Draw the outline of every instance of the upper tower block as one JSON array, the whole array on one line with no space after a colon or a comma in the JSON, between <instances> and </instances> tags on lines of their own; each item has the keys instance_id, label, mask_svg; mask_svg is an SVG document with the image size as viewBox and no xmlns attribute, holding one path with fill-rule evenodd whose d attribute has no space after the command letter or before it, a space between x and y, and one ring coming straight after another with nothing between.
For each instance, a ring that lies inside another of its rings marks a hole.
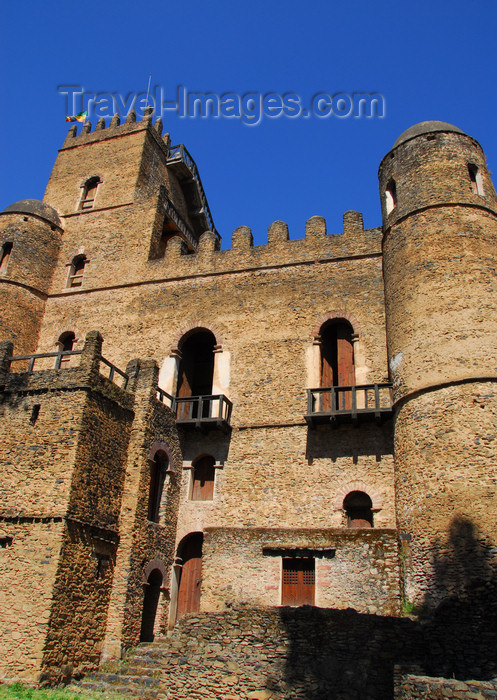
<instances>
[{"instance_id":1,"label":"upper tower block","mask_svg":"<svg viewBox=\"0 0 497 700\"><path fill-rule=\"evenodd\" d=\"M169 134L162 135L162 120L158 119L152 124L151 108L142 121L137 121L132 111L122 125L117 114L107 129L104 120L100 120L93 132L88 121L78 136L76 127L71 128L59 153L46 189L44 200L57 209L64 220L75 219L86 228L91 228L95 217L99 218L99 228L104 228L107 213L120 209L119 222L129 228L128 216L136 220L138 210L145 209L148 215L140 211L141 232L141 244L147 252L161 246L154 238L179 235L190 250L197 250L199 237L207 230L215 230L209 207L196 165L184 145L171 147ZM147 227L153 240L144 246ZM109 225L115 227L118 222L109 220ZM68 230L75 230L72 222Z\"/></svg>"}]
</instances>

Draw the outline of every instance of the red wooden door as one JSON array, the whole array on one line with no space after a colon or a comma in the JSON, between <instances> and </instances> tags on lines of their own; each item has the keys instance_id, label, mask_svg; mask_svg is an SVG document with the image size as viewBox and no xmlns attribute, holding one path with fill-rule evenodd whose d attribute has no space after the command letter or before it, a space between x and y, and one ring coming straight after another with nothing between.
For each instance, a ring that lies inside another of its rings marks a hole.
<instances>
[{"instance_id":1,"label":"red wooden door","mask_svg":"<svg viewBox=\"0 0 497 700\"><path fill-rule=\"evenodd\" d=\"M314 605L315 583L315 562L313 558L283 558L283 565L282 596L282 605L294 606L307 605Z\"/></svg>"},{"instance_id":2,"label":"red wooden door","mask_svg":"<svg viewBox=\"0 0 497 700\"><path fill-rule=\"evenodd\" d=\"M201 582L202 560L202 549L203 535L200 533L196 533L188 538L183 545L181 557L183 563L180 576L177 605L177 619L179 619L188 612L197 612L200 608Z\"/></svg>"},{"instance_id":3,"label":"red wooden door","mask_svg":"<svg viewBox=\"0 0 497 700\"><path fill-rule=\"evenodd\" d=\"M350 330L344 325L341 324L337 326L337 361L338 373L337 382L338 386L353 386L355 383L353 355L353 347ZM351 391L345 392L339 392L338 401L338 405L339 409L352 409L352 398Z\"/></svg>"},{"instance_id":4,"label":"red wooden door","mask_svg":"<svg viewBox=\"0 0 497 700\"><path fill-rule=\"evenodd\" d=\"M212 500L214 491L214 481L215 475L214 458L207 456L201 459L195 464L193 477L192 500Z\"/></svg>"},{"instance_id":5,"label":"red wooden door","mask_svg":"<svg viewBox=\"0 0 497 700\"><path fill-rule=\"evenodd\" d=\"M329 354L324 347L322 347L321 358L321 388L328 388L333 386L333 369L331 360ZM330 411L331 407L331 394L328 392L323 392L320 396L320 404L318 410L321 411Z\"/></svg>"}]
</instances>

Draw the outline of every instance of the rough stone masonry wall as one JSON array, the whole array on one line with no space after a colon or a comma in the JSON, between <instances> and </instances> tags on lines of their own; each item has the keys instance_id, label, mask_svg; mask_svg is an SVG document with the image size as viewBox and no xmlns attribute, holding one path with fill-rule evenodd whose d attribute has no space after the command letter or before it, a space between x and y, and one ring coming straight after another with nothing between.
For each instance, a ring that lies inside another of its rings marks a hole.
<instances>
[{"instance_id":1,"label":"rough stone masonry wall","mask_svg":"<svg viewBox=\"0 0 497 700\"><path fill-rule=\"evenodd\" d=\"M84 392L64 387L61 372L49 371L29 380L25 374L9 374L1 398L0 459L2 463L0 502L0 527L9 544L1 549L0 585L2 609L2 656L1 672L3 677L34 679L41 663L43 647L48 629L53 587L58 566L64 528L63 521L69 499L72 467L75 457L80 421L85 399ZM32 423L33 408L40 406L37 421ZM75 371L67 370L67 377L74 376Z\"/></svg>"},{"instance_id":2,"label":"rough stone masonry wall","mask_svg":"<svg viewBox=\"0 0 497 700\"><path fill-rule=\"evenodd\" d=\"M155 676L161 680L158 695L169 700L207 700L218 698L225 700L345 700L353 698L364 700L393 700L393 665L411 663L423 654L419 626L410 620L359 614L350 610L325 610L317 608L260 608L241 606L223 613L193 614L182 619L170 638L143 652L151 657L158 653Z\"/></svg>"},{"instance_id":3,"label":"rough stone masonry wall","mask_svg":"<svg viewBox=\"0 0 497 700\"><path fill-rule=\"evenodd\" d=\"M408 674L402 678L398 684L396 696L397 700L445 700L450 697L460 700L479 700L494 699L497 695L497 681L484 682L472 681L464 682L452 679L427 677Z\"/></svg>"},{"instance_id":4,"label":"rough stone masonry wall","mask_svg":"<svg viewBox=\"0 0 497 700\"><path fill-rule=\"evenodd\" d=\"M222 610L234 602L257 606L273 606L281 604L282 557L295 548L324 550L321 556L317 553L315 561L315 603L318 607L353 608L358 611L388 615L399 613L400 596L397 539L395 530L382 530L280 529L265 529L211 528L206 531L204 543L201 608L204 612Z\"/></svg>"},{"instance_id":5,"label":"rough stone masonry wall","mask_svg":"<svg viewBox=\"0 0 497 700\"><path fill-rule=\"evenodd\" d=\"M320 383L315 361L320 349L312 341L328 316L348 317L359 336L355 347L358 382L386 381L387 377L381 268L377 236L363 231L334 237L325 235L265 246L245 251L240 260L257 266L261 259L285 259L285 266L239 271L230 269L237 252L214 253L212 261L201 261L197 255L185 256L179 263L189 266L190 274L163 282L106 291L88 291L50 299L39 350L50 348L62 330L73 327L80 336L97 323L105 336L106 355L120 367L132 356L152 356L162 365L185 332L195 326L211 328L229 361L229 384L225 392L233 403L231 439L217 435L215 439L186 436L183 447L187 467L201 453L212 454L220 463L213 517L198 517L210 506L198 503L198 511L181 516L181 536L192 527L225 524L277 525L277 518L287 526L330 526L342 522L342 514L335 510L335 501L344 488L362 480L364 489L380 491L383 504L376 517L379 526L394 527L394 507L391 438L387 429L363 426L359 431L308 430L303 417L307 410L306 387ZM332 258L336 250L351 252L357 239L361 239L364 252L373 249L372 255L355 259ZM290 483L299 495L297 502L289 499L284 489ZM295 249L302 250L302 264L290 264ZM267 488L276 501L273 510L267 508ZM181 500L191 512L195 507L188 503L187 484ZM171 264L169 275L182 271Z\"/></svg>"},{"instance_id":6,"label":"rough stone masonry wall","mask_svg":"<svg viewBox=\"0 0 497 700\"><path fill-rule=\"evenodd\" d=\"M128 487L124 496L121 526L123 534L121 542L121 558L128 557L127 587L121 644L124 649L139 643L146 579L154 567L160 569L163 575L162 588L154 629L165 632L167 628L169 605L170 574L174 558L181 472L181 452L173 412L155 399L154 384L152 380L152 394L145 415L137 414L136 424L140 426L140 433L131 440L127 465L136 464L138 489L133 493L133 481L128 479ZM147 521L147 513L150 484L150 447L159 445L167 447L169 473L165 482L160 505L158 523ZM157 381L158 368L153 362L153 371L148 378ZM130 514L125 513L134 500L134 509Z\"/></svg>"},{"instance_id":7,"label":"rough stone masonry wall","mask_svg":"<svg viewBox=\"0 0 497 700\"><path fill-rule=\"evenodd\" d=\"M2 539L6 546L2 550L1 589L5 591L3 613L6 656L2 669L3 677L35 680L41 665L49 669L51 678L59 678L69 657L83 658L98 641L97 627L105 621L106 590L110 584L106 569L112 568L120 499L113 482L122 490L123 469L118 467L125 456L132 402L128 396L111 382L99 376L97 355L90 340L85 347L79 366L28 373L15 371L20 365L12 363L11 373L3 372L0 456L2 460L1 517ZM10 347L3 343L1 365L3 370L8 369ZM106 562L97 576L100 554ZM18 659L19 635L22 639L22 658Z\"/></svg>"},{"instance_id":8,"label":"rough stone masonry wall","mask_svg":"<svg viewBox=\"0 0 497 700\"><path fill-rule=\"evenodd\" d=\"M497 382L455 385L421 395L414 401L407 402L400 409L395 433L397 502L401 519L401 532L410 533L412 540L403 542L407 597L420 605L432 606L443 597L465 596L477 580L495 584L497 575L495 523L496 503L495 488L496 484L495 467L497 460ZM487 603L491 609L497 602L490 597ZM425 426L421 437L418 431L418 425Z\"/></svg>"},{"instance_id":9,"label":"rough stone masonry wall","mask_svg":"<svg viewBox=\"0 0 497 700\"><path fill-rule=\"evenodd\" d=\"M11 538L12 545L0 546L0 604L2 624L1 635L2 658L0 666L0 680L8 681L23 680L32 682L37 680L41 666L45 641L49 624L52 593L59 561L60 549L64 528L62 518L26 518L1 520L0 527L2 534Z\"/></svg>"},{"instance_id":10,"label":"rough stone masonry wall","mask_svg":"<svg viewBox=\"0 0 497 700\"><path fill-rule=\"evenodd\" d=\"M37 345L47 294L55 267L60 245L60 230L37 216L13 214L0 214L0 249L6 241L13 244L8 264L0 271L0 307L2 311L0 319L0 341L10 340L15 343L16 353L20 355L35 351Z\"/></svg>"}]
</instances>

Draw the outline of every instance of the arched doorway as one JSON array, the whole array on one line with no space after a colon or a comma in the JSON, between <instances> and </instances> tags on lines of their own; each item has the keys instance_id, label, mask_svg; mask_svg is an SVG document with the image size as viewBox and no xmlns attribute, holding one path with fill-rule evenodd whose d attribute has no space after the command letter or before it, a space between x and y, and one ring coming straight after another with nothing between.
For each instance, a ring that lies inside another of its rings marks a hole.
<instances>
[{"instance_id":1,"label":"arched doorway","mask_svg":"<svg viewBox=\"0 0 497 700\"><path fill-rule=\"evenodd\" d=\"M140 638L140 642L152 642L154 639L154 627L163 579L162 572L158 569L154 569L148 577L147 581L144 585L144 597Z\"/></svg>"},{"instance_id":2,"label":"arched doorway","mask_svg":"<svg viewBox=\"0 0 497 700\"><path fill-rule=\"evenodd\" d=\"M373 528L373 521L372 500L365 492L359 491L352 491L344 498L343 507L347 516L347 523L349 528Z\"/></svg>"},{"instance_id":3,"label":"arched doorway","mask_svg":"<svg viewBox=\"0 0 497 700\"><path fill-rule=\"evenodd\" d=\"M188 535L183 539L178 548L177 560L180 565L179 574L176 618L177 620L187 613L192 612L197 612L200 608L203 534L199 532Z\"/></svg>"},{"instance_id":4,"label":"arched doorway","mask_svg":"<svg viewBox=\"0 0 497 700\"><path fill-rule=\"evenodd\" d=\"M178 374L177 398L185 398L199 396L207 396L212 394L214 366L214 348L216 344L216 340L212 332L202 329L198 329L190 335L180 344L181 358ZM196 418L197 402L181 402L178 406L178 417L183 419ZM209 402L203 407L207 417L209 409Z\"/></svg>"},{"instance_id":5,"label":"arched doorway","mask_svg":"<svg viewBox=\"0 0 497 700\"><path fill-rule=\"evenodd\" d=\"M353 351L353 329L347 321L330 321L323 325L320 332L321 340L321 388L340 387L349 387L355 384L354 356ZM336 395L335 405L331 407L331 394L323 393L323 410L336 409L340 410L352 408L351 392L337 390Z\"/></svg>"}]
</instances>

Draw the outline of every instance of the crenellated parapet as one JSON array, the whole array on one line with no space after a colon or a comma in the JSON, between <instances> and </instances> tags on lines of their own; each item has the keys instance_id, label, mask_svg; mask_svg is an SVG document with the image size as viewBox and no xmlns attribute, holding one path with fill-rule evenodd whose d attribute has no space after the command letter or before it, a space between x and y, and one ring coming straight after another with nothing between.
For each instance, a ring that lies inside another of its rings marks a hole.
<instances>
[{"instance_id":1,"label":"crenellated parapet","mask_svg":"<svg viewBox=\"0 0 497 700\"><path fill-rule=\"evenodd\" d=\"M128 134L143 131L149 129L153 135L156 142L164 152L167 158L170 141L169 134L165 134L162 138L163 122L159 117L153 124L153 109L150 107L145 110L144 118L138 122L135 110L130 110L123 124L117 112L112 118L108 127L103 117L98 120L94 130L92 130L92 125L91 121L86 121L82 128L78 135L76 123L71 127L68 132L61 150L95 142L124 136Z\"/></svg>"},{"instance_id":2,"label":"crenellated parapet","mask_svg":"<svg viewBox=\"0 0 497 700\"><path fill-rule=\"evenodd\" d=\"M314 216L307 220L305 226L305 237L297 239L290 239L288 225L282 221L275 221L268 227L266 244L254 245L254 237L251 228L247 226L240 226L232 233L232 248L220 250L217 236L211 231L206 231L200 238L199 250L195 254L188 253L180 237L175 235L168 242L163 259L152 260L154 273L159 273L160 269L167 266L168 275L218 272L249 268L249 269L320 262L329 260L381 255L381 228L364 229L361 212L348 211L343 216L344 228L343 233L333 234L327 233L326 222L322 216Z\"/></svg>"}]
</instances>

